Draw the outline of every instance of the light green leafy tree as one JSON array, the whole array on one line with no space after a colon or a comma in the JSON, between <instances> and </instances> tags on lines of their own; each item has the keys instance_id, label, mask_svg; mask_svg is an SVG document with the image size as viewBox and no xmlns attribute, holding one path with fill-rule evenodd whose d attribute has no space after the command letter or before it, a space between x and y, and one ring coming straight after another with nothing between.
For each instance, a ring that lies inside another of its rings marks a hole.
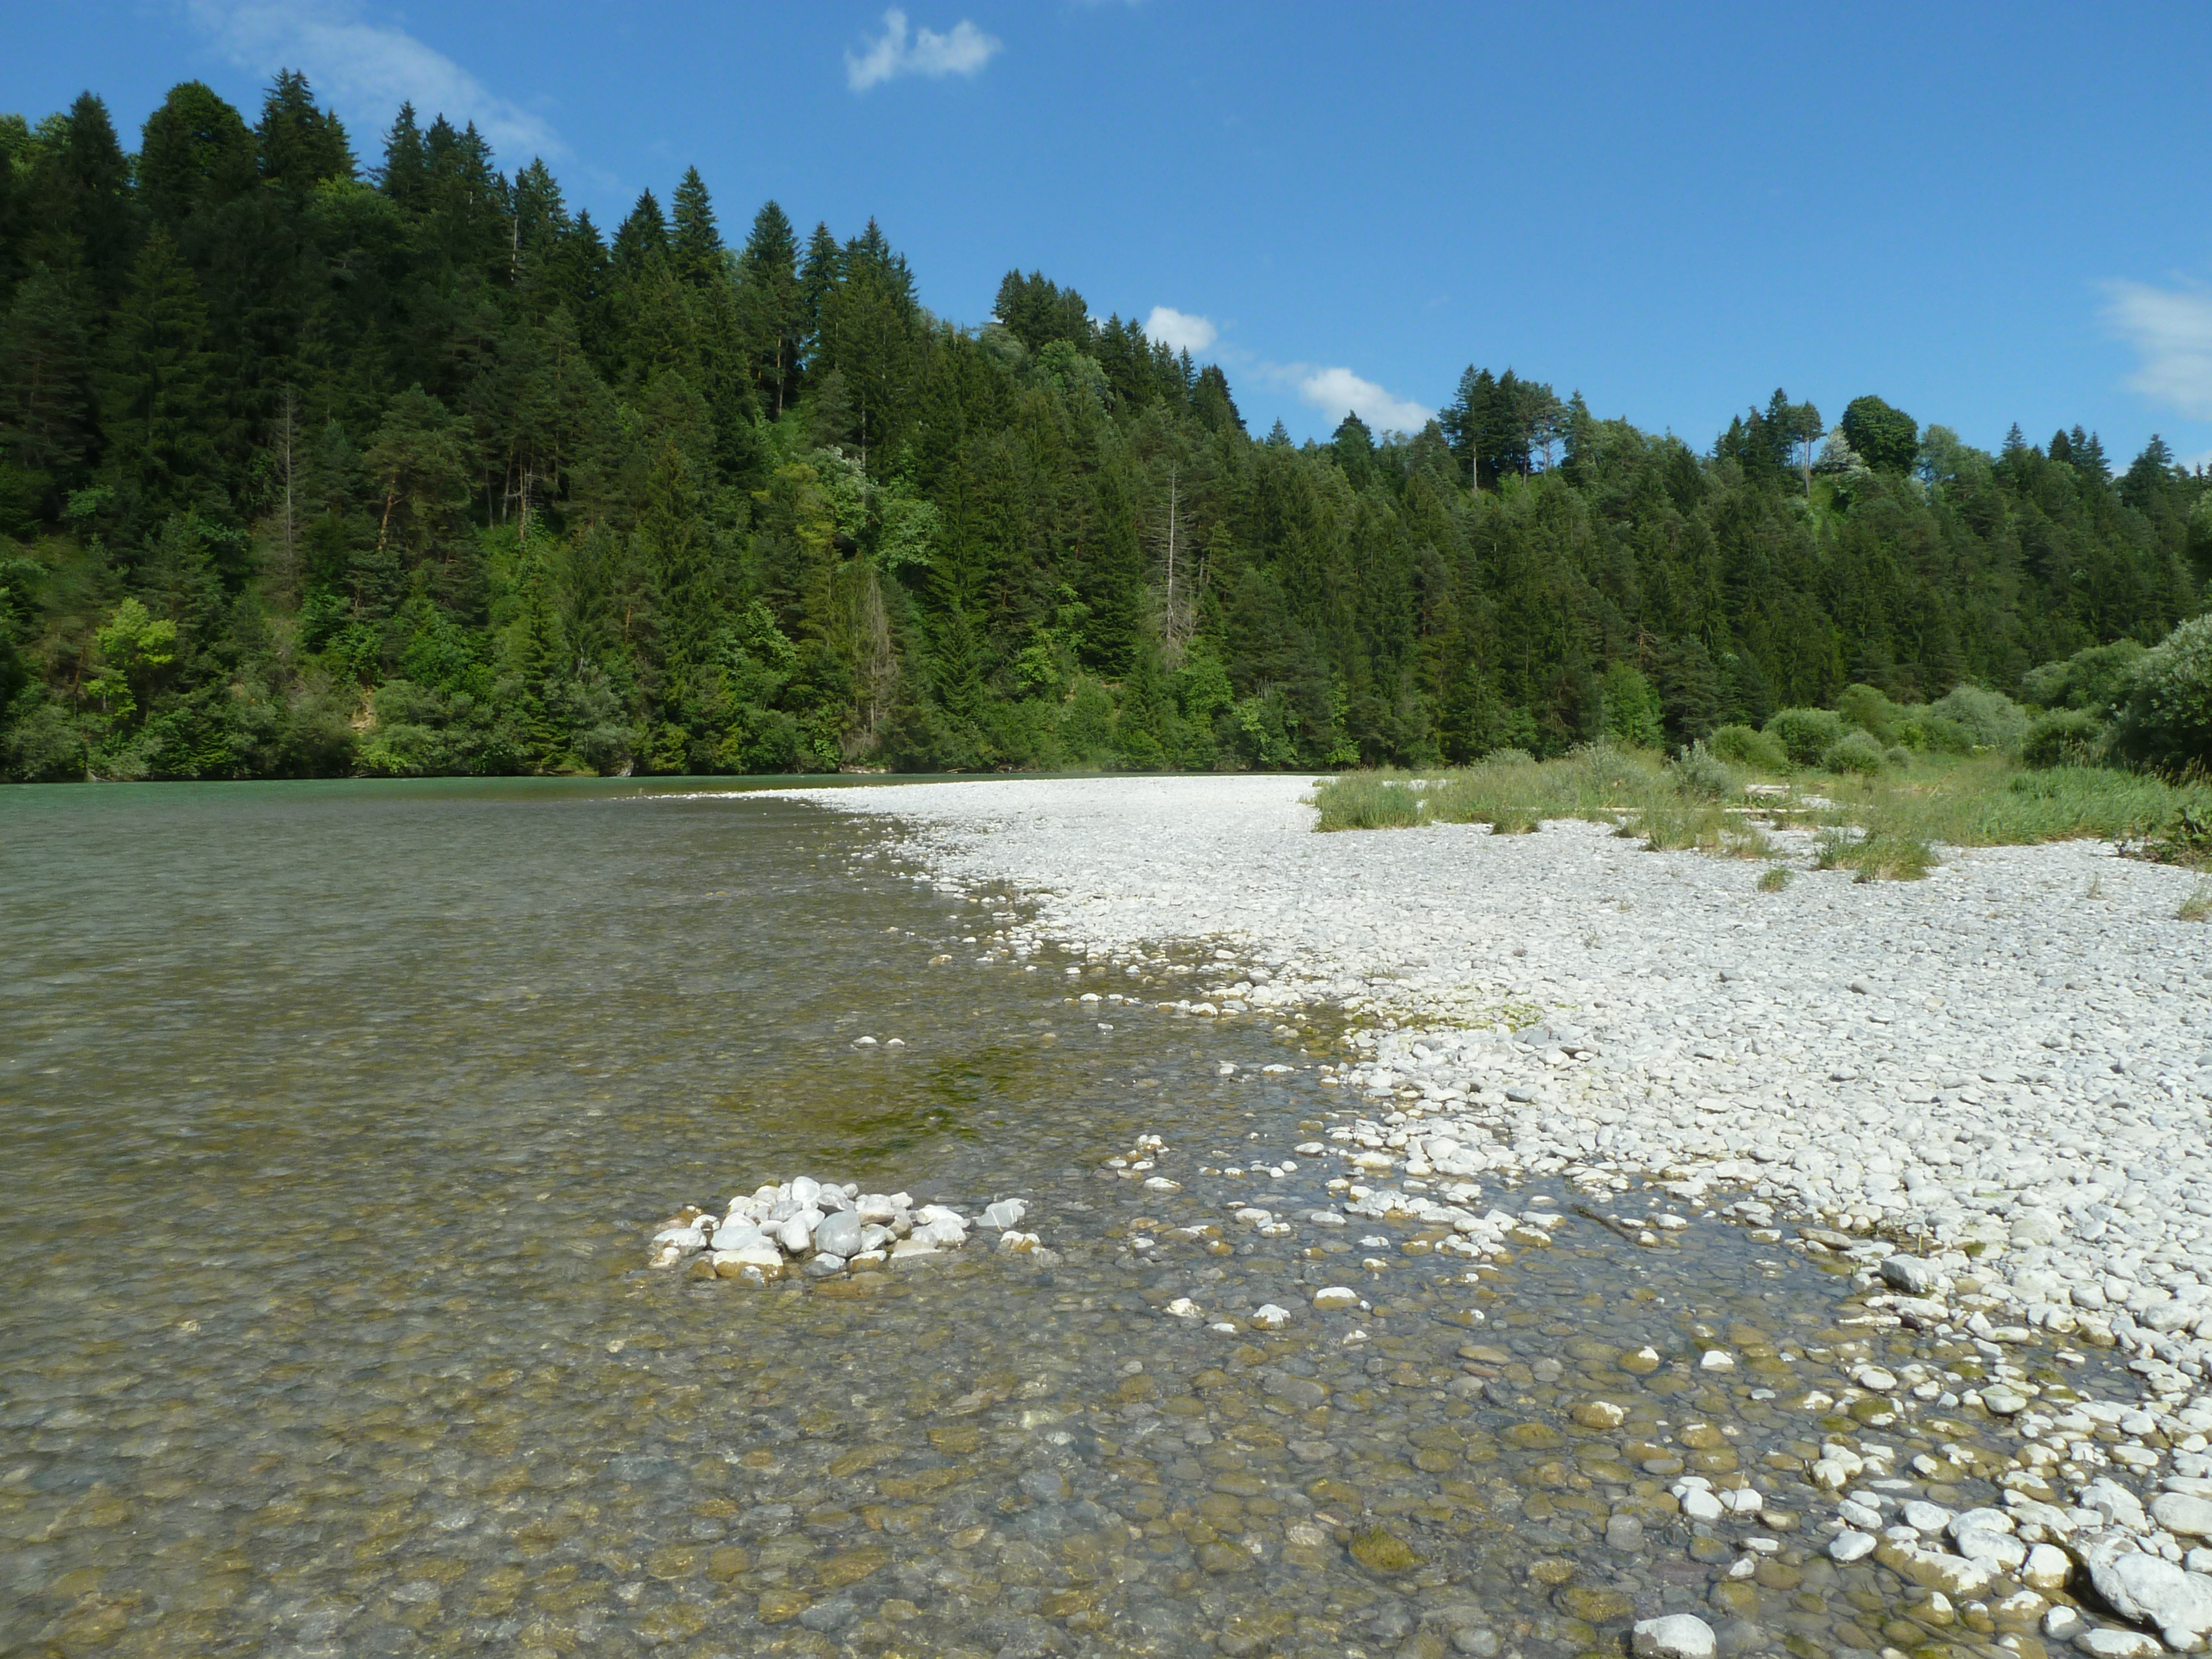
<instances>
[{"instance_id":1,"label":"light green leafy tree","mask_svg":"<svg viewBox=\"0 0 2212 1659\"><path fill-rule=\"evenodd\" d=\"M99 667L82 690L87 700L96 705L100 720L112 732L126 726L138 708L138 693L153 671L173 661L179 634L173 620L153 618L139 599L125 599L94 635Z\"/></svg>"}]
</instances>

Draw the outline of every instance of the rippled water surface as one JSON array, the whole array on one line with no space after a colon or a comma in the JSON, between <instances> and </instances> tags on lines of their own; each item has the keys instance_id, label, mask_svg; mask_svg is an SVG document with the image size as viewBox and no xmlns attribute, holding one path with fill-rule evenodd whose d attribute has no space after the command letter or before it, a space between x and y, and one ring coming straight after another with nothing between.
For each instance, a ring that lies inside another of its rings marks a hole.
<instances>
[{"instance_id":1,"label":"rippled water surface","mask_svg":"<svg viewBox=\"0 0 2212 1659\"><path fill-rule=\"evenodd\" d=\"M1267 1238L1231 1218L1235 1200L1296 1215L1326 1199L1322 1159L1284 1179L1200 1173L1285 1156L1340 1109L1313 1070L1327 1036L1072 1000L1074 989L1140 990L1121 973L981 967L962 945L1020 895L944 896L914 880L879 831L799 803L602 784L514 783L15 789L0 796L0 1122L8 1151L0 1231L0 1652L76 1654L1617 1653L1629 1617L1694 1608L1721 1626L1725 1647L1825 1654L1938 1638L1997 1659L1990 1630L1915 1614L1915 1591L1820 1558L1803 1469L1826 1433L1878 1431L1793 1404L1850 1356L1903 1353L1902 1339L1841 1323L1838 1280L1737 1229L1701 1220L1650 1249L1584 1218L1478 1280L1431 1236L1371 1222ZM801 1172L969 1207L1018 1194L1056 1262L967 1250L882 1276L757 1290L644 1269L649 1232L670 1212ZM1665 1492L1685 1468L1768 1492L1758 1522L1691 1528ZM1899 1455L1954 1445L1958 1503L1989 1495L1957 1432L1898 1425ZM1101 1167L1147 1133L1164 1138L1165 1195ZM1207 1329L1273 1300L1295 1315L1280 1334ZM1312 1293L1354 1286L1370 1307L1317 1314ZM1716 1344L1740 1356L1732 1374L1694 1366Z\"/></svg>"}]
</instances>

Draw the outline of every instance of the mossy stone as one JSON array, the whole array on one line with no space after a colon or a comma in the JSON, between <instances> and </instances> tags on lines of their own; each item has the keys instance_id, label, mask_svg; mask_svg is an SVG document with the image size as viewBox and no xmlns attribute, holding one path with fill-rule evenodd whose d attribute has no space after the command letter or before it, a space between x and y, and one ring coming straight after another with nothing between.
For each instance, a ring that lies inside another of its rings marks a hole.
<instances>
[{"instance_id":1,"label":"mossy stone","mask_svg":"<svg viewBox=\"0 0 2212 1659\"><path fill-rule=\"evenodd\" d=\"M1359 1565L1373 1572L1388 1575L1407 1572L1425 1564L1425 1559L1397 1534L1381 1526L1369 1526L1355 1530L1350 1546L1350 1553Z\"/></svg>"}]
</instances>

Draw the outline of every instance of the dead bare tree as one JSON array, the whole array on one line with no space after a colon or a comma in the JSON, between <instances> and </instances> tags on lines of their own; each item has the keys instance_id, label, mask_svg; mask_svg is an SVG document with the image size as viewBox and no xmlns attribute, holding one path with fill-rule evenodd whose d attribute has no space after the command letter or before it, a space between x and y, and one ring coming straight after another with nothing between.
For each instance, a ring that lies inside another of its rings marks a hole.
<instances>
[{"instance_id":1,"label":"dead bare tree","mask_svg":"<svg viewBox=\"0 0 2212 1659\"><path fill-rule=\"evenodd\" d=\"M1170 467L1168 475L1168 496L1162 524L1152 538L1162 556L1164 594L1159 625L1164 665L1171 671L1180 666L1196 626L1197 599L1204 568L1200 565L1196 581L1191 568L1190 536L1183 517L1179 468Z\"/></svg>"}]
</instances>

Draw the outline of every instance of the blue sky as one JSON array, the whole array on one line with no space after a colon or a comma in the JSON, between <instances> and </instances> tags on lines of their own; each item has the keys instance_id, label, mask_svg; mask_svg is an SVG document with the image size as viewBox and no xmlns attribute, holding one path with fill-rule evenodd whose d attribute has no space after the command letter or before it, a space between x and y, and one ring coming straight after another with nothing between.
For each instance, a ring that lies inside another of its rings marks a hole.
<instances>
[{"instance_id":1,"label":"blue sky","mask_svg":"<svg viewBox=\"0 0 2212 1659\"><path fill-rule=\"evenodd\" d=\"M1735 412L1783 386L1832 418L1869 391L1989 447L2017 420L2033 440L2080 422L2124 461L2156 430L2188 459L2212 453L2212 7L1325 5L1163 0L753 3L386 5L373 0L129 0L39 7L12 0L0 62L0 106L37 118L93 88L130 135L174 80L201 77L249 110L270 70L299 66L345 117L366 161L399 98L478 121L509 167L544 152L577 204L611 223L645 185L665 197L685 164L699 165L733 242L763 198L848 236L872 214L913 262L926 304L953 321L981 322L1001 274L1017 264L1080 289L1097 314L1138 315L1224 364L1249 423L1322 436L1352 404L1378 426L1407 426L1448 399L1466 363L1512 368L1703 447Z\"/></svg>"}]
</instances>

